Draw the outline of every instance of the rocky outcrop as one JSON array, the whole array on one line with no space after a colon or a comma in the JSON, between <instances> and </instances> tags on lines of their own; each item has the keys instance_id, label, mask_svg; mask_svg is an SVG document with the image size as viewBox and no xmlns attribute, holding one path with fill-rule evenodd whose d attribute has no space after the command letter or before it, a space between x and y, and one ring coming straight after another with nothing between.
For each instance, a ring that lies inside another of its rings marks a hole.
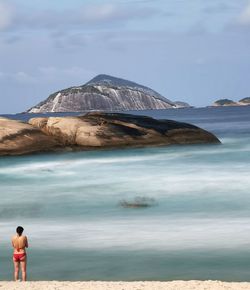
<instances>
[{"instance_id":1,"label":"rocky outcrop","mask_svg":"<svg viewBox=\"0 0 250 290\"><path fill-rule=\"evenodd\" d=\"M44 101L28 110L28 113L62 112L84 112L93 110L108 111L142 110L155 109L159 109L178 108L179 106L174 103L153 90L149 88L130 81L106 75L99 75L84 85L70 88L59 91L52 94Z\"/></svg>"},{"instance_id":2,"label":"rocky outcrop","mask_svg":"<svg viewBox=\"0 0 250 290\"><path fill-rule=\"evenodd\" d=\"M62 146L75 146L85 148L100 148L115 147L138 146L167 145L176 144L190 144L213 143L221 142L212 134L191 124L177 122L169 120L157 120L149 117L114 113L89 113L81 117L59 117L37 118L30 119L29 123L43 131L46 135L53 136Z\"/></svg>"},{"instance_id":3,"label":"rocky outcrop","mask_svg":"<svg viewBox=\"0 0 250 290\"><path fill-rule=\"evenodd\" d=\"M191 108L193 107L188 104L188 103L180 101L175 101L174 103L176 106L176 108Z\"/></svg>"},{"instance_id":4,"label":"rocky outcrop","mask_svg":"<svg viewBox=\"0 0 250 290\"><path fill-rule=\"evenodd\" d=\"M221 143L213 134L202 129L190 124L177 122L169 120L158 120L148 117L124 114L100 113L89 113L84 116L74 117L59 117L33 118L29 120L29 124L14 120L4 118L0 118L0 155L18 155L37 152L52 151L85 150L103 148L117 148L124 147L153 146L179 144Z\"/></svg>"},{"instance_id":5,"label":"rocky outcrop","mask_svg":"<svg viewBox=\"0 0 250 290\"><path fill-rule=\"evenodd\" d=\"M54 150L58 144L53 137L47 135L40 130L26 123L23 123L19 121L4 118L0 118L0 155L18 155L30 153L34 152L49 151Z\"/></svg>"}]
</instances>

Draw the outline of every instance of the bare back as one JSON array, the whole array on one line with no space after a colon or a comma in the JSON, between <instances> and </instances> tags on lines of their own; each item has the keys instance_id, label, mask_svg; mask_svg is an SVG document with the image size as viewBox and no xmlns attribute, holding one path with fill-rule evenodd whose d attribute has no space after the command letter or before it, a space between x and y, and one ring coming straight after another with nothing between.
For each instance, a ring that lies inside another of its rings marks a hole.
<instances>
[{"instance_id":1,"label":"bare back","mask_svg":"<svg viewBox=\"0 0 250 290\"><path fill-rule=\"evenodd\" d=\"M19 253L25 252L25 248L29 247L28 246L28 241L26 236L21 236L15 235L15 237L14 235L12 239L12 243L14 250L14 252Z\"/></svg>"}]
</instances>

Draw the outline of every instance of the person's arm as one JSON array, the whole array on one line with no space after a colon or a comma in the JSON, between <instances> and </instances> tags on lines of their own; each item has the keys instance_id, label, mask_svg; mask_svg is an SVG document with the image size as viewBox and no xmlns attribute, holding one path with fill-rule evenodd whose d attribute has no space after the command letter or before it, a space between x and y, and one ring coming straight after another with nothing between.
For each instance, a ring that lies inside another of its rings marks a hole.
<instances>
[{"instance_id":1,"label":"person's arm","mask_svg":"<svg viewBox=\"0 0 250 290\"><path fill-rule=\"evenodd\" d=\"M14 243L13 237L11 241L13 248L15 248Z\"/></svg>"},{"instance_id":2,"label":"person's arm","mask_svg":"<svg viewBox=\"0 0 250 290\"><path fill-rule=\"evenodd\" d=\"M28 240L26 235L25 240L25 247L28 248Z\"/></svg>"}]
</instances>

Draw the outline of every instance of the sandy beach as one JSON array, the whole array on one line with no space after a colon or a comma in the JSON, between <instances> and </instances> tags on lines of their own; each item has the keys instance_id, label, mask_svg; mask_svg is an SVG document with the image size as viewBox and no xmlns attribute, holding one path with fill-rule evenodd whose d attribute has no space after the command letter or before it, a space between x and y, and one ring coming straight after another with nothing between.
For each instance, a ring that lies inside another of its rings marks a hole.
<instances>
[{"instance_id":1,"label":"sandy beach","mask_svg":"<svg viewBox=\"0 0 250 290\"><path fill-rule=\"evenodd\" d=\"M162 290L216 290L224 290L228 289L233 290L250 289L250 282L232 282L210 281L182 281L160 282L149 282L151 281L143 282L101 282L97 281L81 282L70 282L66 281L62 282L54 281L44 281L40 282L0 282L0 287L7 290L22 289L30 289L35 290L46 289L50 290L59 289L67 290L74 289L99 290Z\"/></svg>"}]
</instances>

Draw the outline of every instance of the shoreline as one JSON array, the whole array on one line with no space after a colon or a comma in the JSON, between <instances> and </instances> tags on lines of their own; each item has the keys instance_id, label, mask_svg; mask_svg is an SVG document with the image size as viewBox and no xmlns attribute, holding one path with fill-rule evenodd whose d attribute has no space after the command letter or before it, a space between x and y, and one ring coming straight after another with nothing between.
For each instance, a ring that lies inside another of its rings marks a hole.
<instances>
[{"instance_id":1,"label":"shoreline","mask_svg":"<svg viewBox=\"0 0 250 290\"><path fill-rule=\"evenodd\" d=\"M122 281L118 282L104 281L78 281L74 282L66 281L28 281L23 283L21 282L14 282L0 281L0 288L8 290L21 289L25 289L38 290L47 289L52 290L57 289L68 290L72 289L91 290L154 290L210 290L237 290L250 289L250 282L226 282L209 280L203 281L195 280L185 281L180 280L176 281L161 282L157 281L144 281L128 282Z\"/></svg>"}]
</instances>

